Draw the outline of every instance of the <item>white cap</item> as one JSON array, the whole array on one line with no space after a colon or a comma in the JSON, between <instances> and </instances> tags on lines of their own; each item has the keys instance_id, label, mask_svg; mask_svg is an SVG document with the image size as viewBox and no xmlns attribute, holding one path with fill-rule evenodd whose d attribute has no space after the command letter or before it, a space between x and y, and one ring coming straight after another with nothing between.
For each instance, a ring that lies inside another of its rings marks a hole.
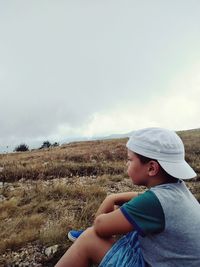
<instances>
[{"instance_id":1,"label":"white cap","mask_svg":"<svg viewBox=\"0 0 200 267\"><path fill-rule=\"evenodd\" d=\"M174 132L166 129L160 128L147 128L135 131L128 141L126 145L128 149L134 152L144 156L152 159L156 159L164 170L169 174L174 177L182 179L188 179L193 178L197 175L190 166L185 160L185 152L183 143L179 136Z\"/></svg>"}]
</instances>

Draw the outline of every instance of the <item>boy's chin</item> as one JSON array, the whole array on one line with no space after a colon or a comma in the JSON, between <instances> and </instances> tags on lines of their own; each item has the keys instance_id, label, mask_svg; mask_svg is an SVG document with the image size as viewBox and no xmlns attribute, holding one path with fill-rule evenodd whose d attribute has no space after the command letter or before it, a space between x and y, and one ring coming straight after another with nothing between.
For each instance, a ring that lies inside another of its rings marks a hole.
<instances>
[{"instance_id":1,"label":"boy's chin","mask_svg":"<svg viewBox=\"0 0 200 267\"><path fill-rule=\"evenodd\" d=\"M133 184L139 186L147 186L147 183L144 181L135 181L132 179Z\"/></svg>"}]
</instances>

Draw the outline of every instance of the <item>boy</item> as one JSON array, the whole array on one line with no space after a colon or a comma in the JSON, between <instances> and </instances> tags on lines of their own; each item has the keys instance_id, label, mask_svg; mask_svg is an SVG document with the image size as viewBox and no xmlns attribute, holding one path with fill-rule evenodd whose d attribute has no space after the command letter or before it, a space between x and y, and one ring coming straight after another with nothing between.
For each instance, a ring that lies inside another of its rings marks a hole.
<instances>
[{"instance_id":1,"label":"boy","mask_svg":"<svg viewBox=\"0 0 200 267\"><path fill-rule=\"evenodd\" d=\"M130 266L177 267L200 266L200 206L198 202L187 188L183 180L197 176L192 168L188 165L184 158L185 154L183 144L180 138L172 131L160 128L147 128L136 131L127 143L128 153L128 173L134 184L148 187L147 191L139 195L133 192L110 195L104 200L99 209L95 220L93 226L84 231L76 241L64 255L57 264L56 267L84 267L89 266L91 262L97 264L101 267L112 266ZM124 234L124 236L116 242L113 236L119 234ZM115 210L115 205L121 205L119 209Z\"/></svg>"}]
</instances>

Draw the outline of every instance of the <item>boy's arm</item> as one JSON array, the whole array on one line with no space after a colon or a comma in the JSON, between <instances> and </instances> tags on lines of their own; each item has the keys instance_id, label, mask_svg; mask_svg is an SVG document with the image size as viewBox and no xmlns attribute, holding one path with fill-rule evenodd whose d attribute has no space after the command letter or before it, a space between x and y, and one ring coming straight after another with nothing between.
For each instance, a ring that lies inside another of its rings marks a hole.
<instances>
[{"instance_id":1,"label":"boy's arm","mask_svg":"<svg viewBox=\"0 0 200 267\"><path fill-rule=\"evenodd\" d=\"M123 193L119 193L111 195L113 199L115 205L121 206L122 205L126 202L130 201L132 198L136 197L140 194L142 193L140 192L127 192Z\"/></svg>"},{"instance_id":2,"label":"boy's arm","mask_svg":"<svg viewBox=\"0 0 200 267\"><path fill-rule=\"evenodd\" d=\"M144 194L142 194L138 197L126 203L120 208L111 212L102 214L98 216L95 220L93 225L96 232L100 237L108 238L118 234L125 234L136 229L140 235L144 236L148 234L153 234L162 232L165 228L165 215L163 209L159 200L156 196L151 190L147 190Z\"/></svg>"},{"instance_id":3,"label":"boy's arm","mask_svg":"<svg viewBox=\"0 0 200 267\"><path fill-rule=\"evenodd\" d=\"M138 196L141 192L124 192L126 193L122 193L112 194L106 197L104 201L102 203L97 211L96 216L94 217L98 217L99 215L111 212L115 210L115 205L120 206L126 202L130 201L133 198Z\"/></svg>"},{"instance_id":4,"label":"boy's arm","mask_svg":"<svg viewBox=\"0 0 200 267\"><path fill-rule=\"evenodd\" d=\"M129 232L134 230L134 226L129 222L123 214L120 209L118 209L114 211L106 214L102 214L98 216L95 220L93 225L94 229L98 236L102 237L103 238L109 238L117 234L125 234Z\"/></svg>"}]
</instances>

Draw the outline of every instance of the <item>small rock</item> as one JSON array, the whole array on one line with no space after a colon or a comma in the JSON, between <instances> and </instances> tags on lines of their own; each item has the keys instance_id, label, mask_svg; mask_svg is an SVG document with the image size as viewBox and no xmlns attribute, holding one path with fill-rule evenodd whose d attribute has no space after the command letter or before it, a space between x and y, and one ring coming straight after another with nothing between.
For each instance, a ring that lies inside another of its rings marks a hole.
<instances>
[{"instance_id":1,"label":"small rock","mask_svg":"<svg viewBox=\"0 0 200 267\"><path fill-rule=\"evenodd\" d=\"M45 249L45 255L49 257L50 256L56 253L58 249L58 245L54 245L54 246L49 247Z\"/></svg>"},{"instance_id":2,"label":"small rock","mask_svg":"<svg viewBox=\"0 0 200 267\"><path fill-rule=\"evenodd\" d=\"M2 195L0 195L0 202L4 201L5 200L7 199Z\"/></svg>"},{"instance_id":3,"label":"small rock","mask_svg":"<svg viewBox=\"0 0 200 267\"><path fill-rule=\"evenodd\" d=\"M9 186L9 184L5 182L0 182L0 188L7 187Z\"/></svg>"}]
</instances>

